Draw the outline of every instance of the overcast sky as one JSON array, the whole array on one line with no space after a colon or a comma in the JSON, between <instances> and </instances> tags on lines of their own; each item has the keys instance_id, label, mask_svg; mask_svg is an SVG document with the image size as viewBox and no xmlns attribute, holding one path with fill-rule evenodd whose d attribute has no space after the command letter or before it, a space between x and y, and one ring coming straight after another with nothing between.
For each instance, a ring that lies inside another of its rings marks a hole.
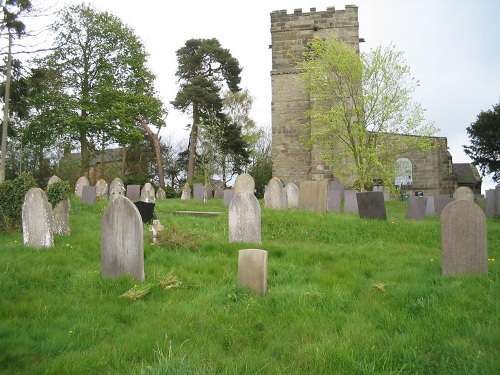
<instances>
[{"instance_id":1,"label":"overcast sky","mask_svg":"<svg viewBox=\"0 0 500 375\"><path fill-rule=\"evenodd\" d=\"M271 126L271 57L270 12L285 9L291 14L297 7L307 12L313 7L322 12L330 5L342 10L348 4L358 5L359 11L360 36L367 42L361 44L361 53L381 45L386 47L391 43L404 53L413 74L421 84L414 97L427 109L427 119L435 121L436 126L442 130L435 135L446 137L454 162L470 162L461 146L468 143L466 127L475 121L480 111L490 109L500 101L500 0L354 0L350 1L320 0L269 0L265 1L205 0L192 0L174 1L152 0L140 2L129 0L88 0L98 9L111 12L134 30L142 40L150 56L149 67L157 77L156 88L166 104L174 99L178 89L175 74L177 68L176 51L190 38L217 38L223 47L229 50L243 68L241 86L248 89L255 99L252 116L260 126ZM160 133L164 136L184 137L184 128L191 120L168 105L167 127ZM493 187L491 180L484 178L483 189ZM59 0L59 4L78 4L76 0Z\"/></svg>"}]
</instances>

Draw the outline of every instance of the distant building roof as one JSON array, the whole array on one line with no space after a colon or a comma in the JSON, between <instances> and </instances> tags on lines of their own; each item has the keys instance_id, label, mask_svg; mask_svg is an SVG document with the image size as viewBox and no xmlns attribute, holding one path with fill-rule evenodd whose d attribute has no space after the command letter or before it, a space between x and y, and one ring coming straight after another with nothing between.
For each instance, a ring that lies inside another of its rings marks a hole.
<instances>
[{"instance_id":1,"label":"distant building roof","mask_svg":"<svg viewBox=\"0 0 500 375\"><path fill-rule=\"evenodd\" d=\"M482 181L481 177L475 165L470 163L453 163L453 171L456 175L458 184L477 184Z\"/></svg>"},{"instance_id":2,"label":"distant building roof","mask_svg":"<svg viewBox=\"0 0 500 375\"><path fill-rule=\"evenodd\" d=\"M114 149L109 149L104 151L104 161L105 163L117 161L121 161L123 157L123 150L119 148ZM90 157L89 164L90 166L95 165L101 163L101 152L100 151L96 152L92 152ZM63 156L62 160L73 159L81 160L81 153L72 153Z\"/></svg>"}]
</instances>

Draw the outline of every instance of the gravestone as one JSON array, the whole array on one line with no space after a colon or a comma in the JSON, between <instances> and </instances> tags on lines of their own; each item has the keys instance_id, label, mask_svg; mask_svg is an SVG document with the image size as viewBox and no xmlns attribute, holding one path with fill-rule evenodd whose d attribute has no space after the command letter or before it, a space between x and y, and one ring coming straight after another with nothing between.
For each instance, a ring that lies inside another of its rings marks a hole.
<instances>
[{"instance_id":1,"label":"gravestone","mask_svg":"<svg viewBox=\"0 0 500 375\"><path fill-rule=\"evenodd\" d=\"M259 202L252 192L241 192L234 195L229 206L229 242L244 242L261 244L261 208Z\"/></svg>"},{"instance_id":2,"label":"gravestone","mask_svg":"<svg viewBox=\"0 0 500 375\"><path fill-rule=\"evenodd\" d=\"M360 218L373 218L387 220L385 204L384 195L382 191L371 192L360 192L356 194L357 201L358 205L358 210Z\"/></svg>"},{"instance_id":3,"label":"gravestone","mask_svg":"<svg viewBox=\"0 0 500 375\"><path fill-rule=\"evenodd\" d=\"M235 181L233 189L235 193L236 194L240 192L249 192L253 194L255 193L255 182L252 176L248 175L250 174L243 173L238 176Z\"/></svg>"},{"instance_id":4,"label":"gravestone","mask_svg":"<svg viewBox=\"0 0 500 375\"><path fill-rule=\"evenodd\" d=\"M247 286L256 293L263 295L267 294L267 277L268 255L268 251L257 249L244 249L238 251L238 286Z\"/></svg>"},{"instance_id":5,"label":"gravestone","mask_svg":"<svg viewBox=\"0 0 500 375\"><path fill-rule=\"evenodd\" d=\"M300 191L298 187L295 183L291 182L287 182L285 186L287 201L288 208L298 208L299 206L299 201Z\"/></svg>"},{"instance_id":6,"label":"gravestone","mask_svg":"<svg viewBox=\"0 0 500 375\"><path fill-rule=\"evenodd\" d=\"M117 179L113 180L110 186L109 193L109 198L112 202L113 201L119 196L125 196L125 192L126 192L125 188L122 183L116 182L114 181Z\"/></svg>"},{"instance_id":7,"label":"gravestone","mask_svg":"<svg viewBox=\"0 0 500 375\"><path fill-rule=\"evenodd\" d=\"M204 193L205 195L204 189L204 185L201 183L197 183L193 184L193 199L196 200L204 200Z\"/></svg>"},{"instance_id":8,"label":"gravestone","mask_svg":"<svg viewBox=\"0 0 500 375\"><path fill-rule=\"evenodd\" d=\"M336 212L340 212L341 208L341 203L343 192L344 191L338 190L328 190L327 193L327 210L329 211Z\"/></svg>"},{"instance_id":9,"label":"gravestone","mask_svg":"<svg viewBox=\"0 0 500 375\"><path fill-rule=\"evenodd\" d=\"M485 191L486 201L486 217L491 217L495 216L496 209L495 205L496 201L495 193L496 195L495 189L489 189Z\"/></svg>"},{"instance_id":10,"label":"gravestone","mask_svg":"<svg viewBox=\"0 0 500 375\"><path fill-rule=\"evenodd\" d=\"M96 187L94 186L83 186L82 195L82 203L87 204L92 204L95 202L96 196Z\"/></svg>"},{"instance_id":11,"label":"gravestone","mask_svg":"<svg viewBox=\"0 0 500 375\"><path fill-rule=\"evenodd\" d=\"M434 195L434 204L436 213L438 214L438 218L440 218L442 212L445 207L450 203L454 201L454 198L450 198L450 197L436 195L435 197Z\"/></svg>"},{"instance_id":12,"label":"gravestone","mask_svg":"<svg viewBox=\"0 0 500 375\"><path fill-rule=\"evenodd\" d=\"M191 199L191 190L190 186L188 182L186 182L183 188L181 195L181 200L187 200Z\"/></svg>"},{"instance_id":13,"label":"gravestone","mask_svg":"<svg viewBox=\"0 0 500 375\"><path fill-rule=\"evenodd\" d=\"M474 198L474 202L481 208L483 212L486 212L486 198L485 198L481 196L478 196Z\"/></svg>"},{"instance_id":14,"label":"gravestone","mask_svg":"<svg viewBox=\"0 0 500 375\"><path fill-rule=\"evenodd\" d=\"M120 191L119 189L115 189L116 186L120 186L124 189L122 190L125 191L125 186L123 182L119 177L113 179L109 186L109 190L110 200L111 198L111 191Z\"/></svg>"},{"instance_id":15,"label":"gravestone","mask_svg":"<svg viewBox=\"0 0 500 375\"><path fill-rule=\"evenodd\" d=\"M69 220L70 206L70 199L65 199L58 202L52 210L52 229L53 233L58 235L65 236L69 236L71 231L70 230Z\"/></svg>"},{"instance_id":16,"label":"gravestone","mask_svg":"<svg viewBox=\"0 0 500 375\"><path fill-rule=\"evenodd\" d=\"M103 179L100 179L96 184L95 186L96 190L96 199L99 200L107 200L108 198L108 186L107 182Z\"/></svg>"},{"instance_id":17,"label":"gravestone","mask_svg":"<svg viewBox=\"0 0 500 375\"><path fill-rule=\"evenodd\" d=\"M63 181L57 176L55 175L51 177L48 181L47 186L47 190L49 186L56 182L58 182Z\"/></svg>"},{"instance_id":18,"label":"gravestone","mask_svg":"<svg viewBox=\"0 0 500 375\"><path fill-rule=\"evenodd\" d=\"M467 200L473 202L474 200L474 194L470 188L466 187L460 187L455 190L453 197L456 200Z\"/></svg>"},{"instance_id":19,"label":"gravestone","mask_svg":"<svg viewBox=\"0 0 500 375\"><path fill-rule=\"evenodd\" d=\"M442 275L448 275L474 273L488 273L487 235L486 222L486 218L481 208L474 203L467 200L457 200L448 204L443 210L441 214L441 234L442 256Z\"/></svg>"},{"instance_id":20,"label":"gravestone","mask_svg":"<svg viewBox=\"0 0 500 375\"><path fill-rule=\"evenodd\" d=\"M134 204L137 208L140 214L143 223L150 223L153 219L157 219L154 211L155 205L155 203L153 202L135 201Z\"/></svg>"},{"instance_id":21,"label":"gravestone","mask_svg":"<svg viewBox=\"0 0 500 375\"><path fill-rule=\"evenodd\" d=\"M85 186L89 186L89 182L87 178L88 177L82 176L77 181L75 188L75 195L81 198L83 195L83 187Z\"/></svg>"},{"instance_id":22,"label":"gravestone","mask_svg":"<svg viewBox=\"0 0 500 375\"><path fill-rule=\"evenodd\" d=\"M126 196L129 200L134 201L139 200L140 197L140 193L141 189L140 185L127 185L127 189Z\"/></svg>"},{"instance_id":23,"label":"gravestone","mask_svg":"<svg viewBox=\"0 0 500 375\"><path fill-rule=\"evenodd\" d=\"M225 206L229 206L232 199L234 195L234 190L232 189L224 189L223 196L223 205Z\"/></svg>"},{"instance_id":24,"label":"gravestone","mask_svg":"<svg viewBox=\"0 0 500 375\"><path fill-rule=\"evenodd\" d=\"M123 276L130 276L139 281L145 280L144 264L143 224L138 210L132 201L127 198L120 196L108 205L104 212L101 224L101 266L103 278L117 278Z\"/></svg>"},{"instance_id":25,"label":"gravestone","mask_svg":"<svg viewBox=\"0 0 500 375\"><path fill-rule=\"evenodd\" d=\"M166 199L166 194L165 190L161 187L159 187L156 193L156 199Z\"/></svg>"},{"instance_id":26,"label":"gravestone","mask_svg":"<svg viewBox=\"0 0 500 375\"><path fill-rule=\"evenodd\" d=\"M434 196L429 196L425 198L427 198L426 209L426 216L434 216L435 214Z\"/></svg>"},{"instance_id":27,"label":"gravestone","mask_svg":"<svg viewBox=\"0 0 500 375\"><path fill-rule=\"evenodd\" d=\"M223 198L224 190L225 189L221 186L217 186L214 192L214 197L215 199L219 199Z\"/></svg>"},{"instance_id":28,"label":"gravestone","mask_svg":"<svg viewBox=\"0 0 500 375\"><path fill-rule=\"evenodd\" d=\"M328 183L325 179L321 181L302 181L301 183L299 199L299 209L311 209L319 213L326 213L326 198Z\"/></svg>"},{"instance_id":29,"label":"gravestone","mask_svg":"<svg viewBox=\"0 0 500 375\"><path fill-rule=\"evenodd\" d=\"M428 198L421 196L410 196L408 202L406 217L407 219L422 220L426 217L426 213L427 203Z\"/></svg>"},{"instance_id":30,"label":"gravestone","mask_svg":"<svg viewBox=\"0 0 500 375\"><path fill-rule=\"evenodd\" d=\"M357 196L356 198L357 191L351 190L345 190L344 193L344 213L351 213L358 214L358 209Z\"/></svg>"},{"instance_id":31,"label":"gravestone","mask_svg":"<svg viewBox=\"0 0 500 375\"><path fill-rule=\"evenodd\" d=\"M147 182L143 187L141 190L140 199L141 201L148 202L154 202L155 200L155 190L151 183Z\"/></svg>"},{"instance_id":32,"label":"gravestone","mask_svg":"<svg viewBox=\"0 0 500 375\"><path fill-rule=\"evenodd\" d=\"M266 208L282 210L287 210L288 208L287 202L286 191L283 186L282 182L277 178L273 178L269 181L264 197L264 203Z\"/></svg>"},{"instance_id":33,"label":"gravestone","mask_svg":"<svg viewBox=\"0 0 500 375\"><path fill-rule=\"evenodd\" d=\"M329 190L338 191L342 192L341 193L341 199L343 199L345 188L344 184L339 181L331 181L330 184Z\"/></svg>"},{"instance_id":34,"label":"gravestone","mask_svg":"<svg viewBox=\"0 0 500 375\"><path fill-rule=\"evenodd\" d=\"M48 201L46 194L41 188L31 188L26 193L22 207L23 242L25 246L29 246L37 248L44 248L53 247L54 245L52 226L52 209L51 205Z\"/></svg>"}]
</instances>

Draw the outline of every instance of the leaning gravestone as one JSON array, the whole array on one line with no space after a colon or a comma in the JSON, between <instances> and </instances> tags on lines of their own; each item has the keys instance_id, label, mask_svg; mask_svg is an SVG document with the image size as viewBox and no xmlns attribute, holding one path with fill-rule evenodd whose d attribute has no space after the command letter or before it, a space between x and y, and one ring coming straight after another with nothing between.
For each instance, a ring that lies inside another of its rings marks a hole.
<instances>
[{"instance_id":1,"label":"leaning gravestone","mask_svg":"<svg viewBox=\"0 0 500 375\"><path fill-rule=\"evenodd\" d=\"M37 248L42 248L53 247L54 245L52 226L52 208L44 191L39 188L30 188L26 194L22 208L23 241L25 246L29 246Z\"/></svg>"},{"instance_id":2,"label":"leaning gravestone","mask_svg":"<svg viewBox=\"0 0 500 375\"><path fill-rule=\"evenodd\" d=\"M345 190L344 193L344 213L351 213L358 214L358 209L357 196L356 198L357 191L351 190Z\"/></svg>"},{"instance_id":3,"label":"leaning gravestone","mask_svg":"<svg viewBox=\"0 0 500 375\"><path fill-rule=\"evenodd\" d=\"M282 182L277 178L272 178L268 183L264 198L265 207L270 209L287 210L288 208L287 202L286 191L283 186Z\"/></svg>"},{"instance_id":4,"label":"leaning gravestone","mask_svg":"<svg viewBox=\"0 0 500 375\"><path fill-rule=\"evenodd\" d=\"M261 208L259 202L252 192L241 192L234 195L229 206L229 242L236 242L261 243Z\"/></svg>"},{"instance_id":5,"label":"leaning gravestone","mask_svg":"<svg viewBox=\"0 0 500 375\"><path fill-rule=\"evenodd\" d=\"M117 278L121 276L130 276L137 280L142 281L145 279L144 264L143 225L139 211L130 199L120 196L107 206L104 212L101 224L101 266L103 278Z\"/></svg>"},{"instance_id":6,"label":"leaning gravestone","mask_svg":"<svg viewBox=\"0 0 500 375\"><path fill-rule=\"evenodd\" d=\"M204 185L201 183L197 183L193 184L193 199L196 200L204 200L204 193L205 195L204 189Z\"/></svg>"},{"instance_id":7,"label":"leaning gravestone","mask_svg":"<svg viewBox=\"0 0 500 375\"><path fill-rule=\"evenodd\" d=\"M186 182L183 188L181 195L181 200L187 200L191 199L191 190L190 186L188 182Z\"/></svg>"},{"instance_id":8,"label":"leaning gravestone","mask_svg":"<svg viewBox=\"0 0 500 375\"><path fill-rule=\"evenodd\" d=\"M87 204L92 204L95 202L96 196L96 187L94 186L83 186L82 195L82 203Z\"/></svg>"},{"instance_id":9,"label":"leaning gravestone","mask_svg":"<svg viewBox=\"0 0 500 375\"><path fill-rule=\"evenodd\" d=\"M442 255L442 271L443 275L463 274L472 273L488 273L488 267L487 240L486 217L480 207L473 202L465 200L457 200L447 205L443 210L441 214L441 233Z\"/></svg>"},{"instance_id":10,"label":"leaning gravestone","mask_svg":"<svg viewBox=\"0 0 500 375\"><path fill-rule=\"evenodd\" d=\"M126 196L126 197L132 201L134 201L139 200L140 196L140 191L141 189L140 185L127 185Z\"/></svg>"},{"instance_id":11,"label":"leaning gravestone","mask_svg":"<svg viewBox=\"0 0 500 375\"><path fill-rule=\"evenodd\" d=\"M360 218L374 218L386 220L387 219L385 206L384 193L380 191L370 192L361 192L356 194L357 201L358 205L358 210Z\"/></svg>"},{"instance_id":12,"label":"leaning gravestone","mask_svg":"<svg viewBox=\"0 0 500 375\"><path fill-rule=\"evenodd\" d=\"M83 194L83 187L85 186L89 186L89 182L87 178L88 177L82 176L77 180L75 188L75 195L81 198Z\"/></svg>"},{"instance_id":13,"label":"leaning gravestone","mask_svg":"<svg viewBox=\"0 0 500 375\"><path fill-rule=\"evenodd\" d=\"M327 210L330 211L336 212L340 212L341 206L341 201L343 193L343 191L339 190L328 190L327 193Z\"/></svg>"},{"instance_id":14,"label":"leaning gravestone","mask_svg":"<svg viewBox=\"0 0 500 375\"><path fill-rule=\"evenodd\" d=\"M470 188L466 187L460 187L455 190L453 197L456 200L463 200L474 201L474 194Z\"/></svg>"},{"instance_id":15,"label":"leaning gravestone","mask_svg":"<svg viewBox=\"0 0 500 375\"><path fill-rule=\"evenodd\" d=\"M122 190L125 191L125 186L123 182L119 177L113 179L109 186L109 190L110 200L111 198L111 191L116 190L114 191L119 191L119 189L115 189L116 186L120 186L124 189Z\"/></svg>"},{"instance_id":16,"label":"leaning gravestone","mask_svg":"<svg viewBox=\"0 0 500 375\"><path fill-rule=\"evenodd\" d=\"M249 192L253 194L255 193L255 182L252 176L248 175L250 174L243 173L238 176L235 181L233 189L235 193L236 194L240 192Z\"/></svg>"},{"instance_id":17,"label":"leaning gravestone","mask_svg":"<svg viewBox=\"0 0 500 375\"><path fill-rule=\"evenodd\" d=\"M159 187L156 193L156 199L166 199L166 194L165 190L161 187Z\"/></svg>"},{"instance_id":18,"label":"leaning gravestone","mask_svg":"<svg viewBox=\"0 0 500 375\"><path fill-rule=\"evenodd\" d=\"M410 196L408 202L406 217L407 219L422 220L426 217L427 197L417 196Z\"/></svg>"},{"instance_id":19,"label":"leaning gravestone","mask_svg":"<svg viewBox=\"0 0 500 375\"><path fill-rule=\"evenodd\" d=\"M234 195L234 190L232 189L224 189L223 196L223 205L225 206L229 206L232 199Z\"/></svg>"},{"instance_id":20,"label":"leaning gravestone","mask_svg":"<svg viewBox=\"0 0 500 375\"><path fill-rule=\"evenodd\" d=\"M99 200L107 200L108 198L108 186L107 182L103 179L99 179L95 186L96 188L96 199Z\"/></svg>"},{"instance_id":21,"label":"leaning gravestone","mask_svg":"<svg viewBox=\"0 0 500 375\"><path fill-rule=\"evenodd\" d=\"M263 295L267 294L267 277L268 255L268 251L257 249L245 249L239 250L238 257L238 286L247 286L255 292Z\"/></svg>"},{"instance_id":22,"label":"leaning gravestone","mask_svg":"<svg viewBox=\"0 0 500 375\"><path fill-rule=\"evenodd\" d=\"M299 201L299 209L311 209L319 213L326 213L326 206L327 202L326 198L328 183L325 179L321 181L302 181L301 183Z\"/></svg>"},{"instance_id":23,"label":"leaning gravestone","mask_svg":"<svg viewBox=\"0 0 500 375\"><path fill-rule=\"evenodd\" d=\"M151 183L147 182L143 187L141 191L140 198L141 201L148 202L154 202L155 200L155 190Z\"/></svg>"},{"instance_id":24,"label":"leaning gravestone","mask_svg":"<svg viewBox=\"0 0 500 375\"><path fill-rule=\"evenodd\" d=\"M295 183L291 182L287 182L285 186L287 201L288 208L298 208L299 206L299 201L300 191L298 187Z\"/></svg>"}]
</instances>

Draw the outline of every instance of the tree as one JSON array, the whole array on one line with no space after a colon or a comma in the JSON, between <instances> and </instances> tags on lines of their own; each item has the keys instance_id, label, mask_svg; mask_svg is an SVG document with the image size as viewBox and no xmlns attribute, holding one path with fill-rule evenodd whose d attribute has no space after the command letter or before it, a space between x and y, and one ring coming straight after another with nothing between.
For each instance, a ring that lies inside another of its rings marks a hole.
<instances>
[{"instance_id":1,"label":"tree","mask_svg":"<svg viewBox=\"0 0 500 375\"><path fill-rule=\"evenodd\" d=\"M253 152L251 154L251 161L248 172L254 179L256 192L255 194L257 198L261 199L264 195L265 187L272 178L272 157L271 153L272 147L272 137L269 129L259 129L258 133L259 135L258 139L253 148Z\"/></svg>"},{"instance_id":2,"label":"tree","mask_svg":"<svg viewBox=\"0 0 500 375\"><path fill-rule=\"evenodd\" d=\"M483 111L477 116L477 120L466 128L469 138L471 144L463 146L465 153L472 159L474 164L479 165L483 176L492 173L492 178L496 183L500 183L500 103L493 106L493 110Z\"/></svg>"},{"instance_id":3,"label":"tree","mask_svg":"<svg viewBox=\"0 0 500 375\"><path fill-rule=\"evenodd\" d=\"M316 147L322 158L331 166L336 177L346 181L354 174L361 190L368 188L374 179L382 179L388 188L393 187L396 160L409 149L425 151L432 147L432 141L429 137L437 131L432 122L424 123L424 110L421 105L413 101L411 97L419 83L412 76L402 53L397 51L393 45L384 49L380 47L360 55L350 46L332 36L327 39L314 39L303 54L304 60L298 63L302 79L312 99L312 108L306 112L307 121L304 125L310 130L311 136L306 141L310 147Z\"/></svg>"},{"instance_id":4,"label":"tree","mask_svg":"<svg viewBox=\"0 0 500 375\"><path fill-rule=\"evenodd\" d=\"M56 34L53 53L38 61L39 67L51 79L44 82L48 89L35 100L37 113L26 132L30 141L34 142L61 137L68 137L71 142L75 141L79 144L82 160L82 174L88 174L90 152L97 144L116 143L123 145L131 144L143 139L141 128L147 131L144 125L153 124L160 128L164 123L165 111L154 90L154 76L146 66L148 56L138 37L116 17L106 12L100 12L89 5L81 5L64 8L54 28ZM160 164L158 170L163 170Z\"/></svg>"},{"instance_id":5,"label":"tree","mask_svg":"<svg viewBox=\"0 0 500 375\"><path fill-rule=\"evenodd\" d=\"M172 103L174 107L184 112L191 112L192 122L188 147L189 151L187 174L187 181L191 182L194 174L196 151L198 136L198 126L203 119L209 119L212 113L221 113L222 104L221 90L225 87L234 92L239 91L241 69L238 62L227 49L223 49L217 39L191 39L186 42L185 46L177 50L178 68L176 75L180 84L180 88L175 99Z\"/></svg>"}]
</instances>

